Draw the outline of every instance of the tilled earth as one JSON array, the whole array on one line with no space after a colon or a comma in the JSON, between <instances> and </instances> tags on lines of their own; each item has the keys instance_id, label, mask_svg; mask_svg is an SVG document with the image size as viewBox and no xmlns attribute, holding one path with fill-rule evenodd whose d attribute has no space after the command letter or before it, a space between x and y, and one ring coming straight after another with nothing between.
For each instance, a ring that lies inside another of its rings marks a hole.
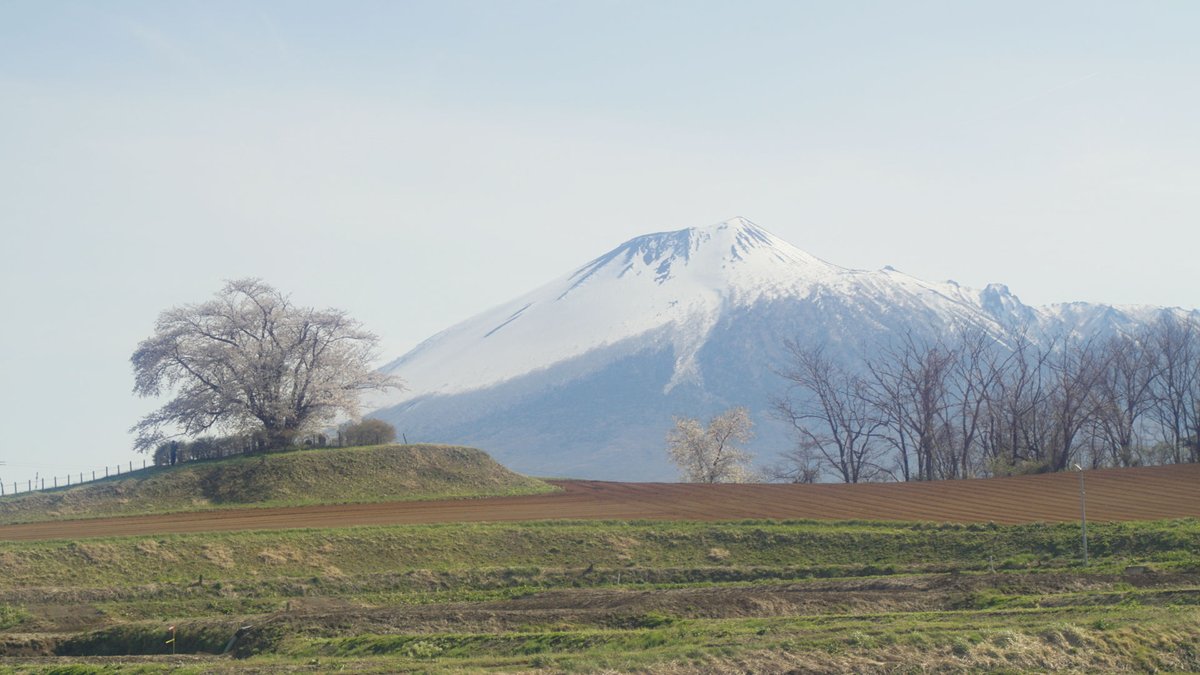
<instances>
[{"instance_id":1,"label":"tilled earth","mask_svg":"<svg viewBox=\"0 0 1200 675\"><path fill-rule=\"evenodd\" d=\"M0 591L0 606L20 607L27 615L20 624L0 632L0 670L79 663L176 665L220 672L256 672L245 668L308 670L312 653L350 659L351 669L376 663L336 651L358 636L396 636L399 662L425 665L416 649L433 649L455 636L482 640L471 647L500 658L522 658L525 639L533 649L560 639L607 640L675 624L698 635L699 656L661 666L681 672L773 671L793 668L837 672L890 672L927 653L947 669L1118 670L1193 670L1200 657L1174 644L1191 644L1200 594L1200 575L1184 571L1108 574L1038 568L1015 573L944 573L931 564L892 575L827 579L780 576L753 582L672 582L632 565L621 569L543 568L519 586L440 584L462 570L430 571L429 592L412 589L411 571L391 570L344 578L253 578L176 584L140 582L117 586L20 587ZM1080 510L1079 473L928 483L845 485L702 485L557 481L561 493L524 497L240 510L0 526L0 540L82 539L86 537L362 525L562 519L653 520L820 519L1026 523L1076 520ZM1200 465L1089 471L1085 475L1088 520L1107 521L1200 517ZM182 616L180 650L213 655L163 655L165 618ZM297 662L230 660L230 655L288 654L298 643L311 649ZM1143 654L1134 621L1154 620L1153 649ZM872 645L871 627L889 620L899 626L886 634L900 643ZM781 633L736 633L757 620L782 625ZM785 654L770 646L790 641L803 645ZM928 631L933 647L905 635ZM958 637L983 634L985 642L967 643ZM215 656L236 635L228 655Z\"/></svg>"},{"instance_id":2,"label":"tilled earth","mask_svg":"<svg viewBox=\"0 0 1200 675\"><path fill-rule=\"evenodd\" d=\"M555 519L654 520L814 519L1016 523L1070 521L1080 517L1080 473L1057 474L951 481L841 485L624 483L593 481L553 481L562 491L535 496L232 510L47 522L0 526L0 540L34 540L215 531L459 522L521 521ZM1200 464L1086 471L1086 507L1088 518L1098 521L1151 520L1200 516Z\"/></svg>"}]
</instances>

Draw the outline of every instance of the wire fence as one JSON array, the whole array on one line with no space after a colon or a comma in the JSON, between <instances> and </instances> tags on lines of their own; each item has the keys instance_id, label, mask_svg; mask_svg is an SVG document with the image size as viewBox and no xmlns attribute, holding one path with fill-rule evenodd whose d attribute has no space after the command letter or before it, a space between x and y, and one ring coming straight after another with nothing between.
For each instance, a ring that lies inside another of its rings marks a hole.
<instances>
[{"instance_id":1,"label":"wire fence","mask_svg":"<svg viewBox=\"0 0 1200 675\"><path fill-rule=\"evenodd\" d=\"M73 472L63 475L41 476L39 472L31 478L7 482L0 477L0 497L25 493L58 489L106 479L110 477L132 473L150 468L147 459L142 459L140 467L135 468L137 464L132 460L125 464L107 465L101 469L95 469L88 471Z\"/></svg>"}]
</instances>

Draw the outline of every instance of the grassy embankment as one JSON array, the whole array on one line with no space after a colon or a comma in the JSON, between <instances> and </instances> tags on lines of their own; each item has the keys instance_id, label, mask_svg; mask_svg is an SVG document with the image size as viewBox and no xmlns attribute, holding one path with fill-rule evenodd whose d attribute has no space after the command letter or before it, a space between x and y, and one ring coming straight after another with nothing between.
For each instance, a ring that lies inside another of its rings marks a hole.
<instances>
[{"instance_id":1,"label":"grassy embankment","mask_svg":"<svg viewBox=\"0 0 1200 675\"><path fill-rule=\"evenodd\" d=\"M355 448L328 448L232 457L224 459L191 462L171 467L156 467L73 486L0 498L0 523L30 522L63 518L101 517L233 508L294 506L330 503L354 503L528 494L553 491L552 485L511 472L477 449L428 445L387 445Z\"/></svg>"},{"instance_id":2,"label":"grassy embankment","mask_svg":"<svg viewBox=\"0 0 1200 675\"><path fill-rule=\"evenodd\" d=\"M345 528L0 544L0 649L19 670L86 664L125 668L97 654L163 654L166 624L178 626L179 648L188 657L147 656L135 666L152 671L182 666L201 672L288 668L369 672L549 669L575 671L649 669L669 671L811 669L839 671L890 671L900 666L949 670L1196 670L1200 666L1200 521L1094 524L1089 529L1093 565L1078 567L1078 528L1070 525L1011 526L793 522L665 523L562 522ZM239 626L251 626L226 657L196 655L221 651ZM1125 575L1127 564L1150 565L1149 574Z\"/></svg>"}]
</instances>

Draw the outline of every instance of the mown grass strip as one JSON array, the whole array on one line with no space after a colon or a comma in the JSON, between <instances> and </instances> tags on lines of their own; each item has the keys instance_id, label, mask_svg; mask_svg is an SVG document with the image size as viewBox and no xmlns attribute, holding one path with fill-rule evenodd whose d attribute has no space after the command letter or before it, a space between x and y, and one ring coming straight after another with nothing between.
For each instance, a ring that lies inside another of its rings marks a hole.
<instances>
[{"instance_id":1,"label":"mown grass strip","mask_svg":"<svg viewBox=\"0 0 1200 675\"><path fill-rule=\"evenodd\" d=\"M548 657L524 662L528 665L549 664L565 658L578 658L596 665L617 654L635 657L636 662L660 662L694 653L733 655L761 649L794 652L815 651L834 654L852 650L864 651L901 648L958 650L964 656L978 647L989 649L1031 641L1058 644L1070 649L1072 642L1122 642L1138 651L1137 633L1164 649L1188 651L1187 638L1195 634L1200 612L1163 609L1133 609L1114 619L1108 610L1095 611L1091 608L1057 608L1036 610L995 612L931 612L751 619L687 620L669 622L667 626L628 630L599 629L481 634L358 635L350 637L284 639L278 652L293 659L389 656L411 665L439 663L442 668L490 659ZM1171 635L1177 626L1191 626L1184 634Z\"/></svg>"},{"instance_id":2,"label":"mown grass strip","mask_svg":"<svg viewBox=\"0 0 1200 675\"><path fill-rule=\"evenodd\" d=\"M851 576L916 571L1043 568L1074 564L1078 554L1078 527L1060 524L979 527L878 524L851 526L803 522L700 523L680 522L569 522L454 524L195 534L66 541L0 543L0 589L39 586L93 586L183 582L198 579L337 578L370 574L385 570L438 574L450 571L505 569L511 576L534 580L546 571L589 566L611 570L629 569L625 581L688 581L651 572L655 570L710 570L700 580L734 580L746 580L745 569L808 571L814 576ZM1186 568L1195 563L1200 544L1200 521L1194 519L1140 523L1095 523L1088 529L1094 570L1115 570L1132 560Z\"/></svg>"}]
</instances>

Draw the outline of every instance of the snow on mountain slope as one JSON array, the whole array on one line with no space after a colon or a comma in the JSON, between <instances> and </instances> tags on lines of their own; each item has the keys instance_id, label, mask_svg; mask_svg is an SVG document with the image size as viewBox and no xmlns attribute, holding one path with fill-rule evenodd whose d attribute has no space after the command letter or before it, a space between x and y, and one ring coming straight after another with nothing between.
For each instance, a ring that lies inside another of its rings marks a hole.
<instances>
[{"instance_id":1,"label":"snow on mountain slope","mask_svg":"<svg viewBox=\"0 0 1200 675\"><path fill-rule=\"evenodd\" d=\"M410 389L379 405L388 405L423 394L451 394L482 388L668 326L667 339L676 353L676 368L668 389L684 380L700 378L694 359L722 312L763 301L811 296L822 291L853 295L885 295L896 308L934 306L941 315L960 315L962 320L978 323L971 306L954 287L926 283L890 269L879 274L842 268L808 254L779 239L742 217L707 227L647 235L632 240L543 287L446 330L383 368L403 376Z\"/></svg>"},{"instance_id":2,"label":"snow on mountain slope","mask_svg":"<svg viewBox=\"0 0 1200 675\"><path fill-rule=\"evenodd\" d=\"M724 306L749 303L763 296L793 293L846 272L784 243L744 219L735 219L712 227L651 235L634 239L539 289L468 320L432 338L385 367L384 371L401 373L411 388L404 398L423 393L455 393L487 386L670 325L675 327L669 337L678 357L676 380L698 376L693 358Z\"/></svg>"},{"instance_id":3,"label":"snow on mountain slope","mask_svg":"<svg viewBox=\"0 0 1200 675\"><path fill-rule=\"evenodd\" d=\"M830 353L852 360L903 334L932 337L975 326L1001 338L1013 329L1027 327L1042 335L1119 331L1153 318L1157 308L1119 308L1081 303L1036 308L1025 305L1003 285L991 284L980 292L952 282L929 283L888 267L876 272L843 268L806 253L741 217L714 225L637 237L534 291L441 332L383 368L407 381L408 389L374 402L376 416L392 422L412 440L477 444L517 470L547 475L650 480L674 477L661 448L673 415L704 416L732 405L750 406L759 429L758 450L768 456L787 448L786 430L770 418L771 399L781 393L782 381L773 372L784 364L784 340L826 345Z\"/></svg>"}]
</instances>

